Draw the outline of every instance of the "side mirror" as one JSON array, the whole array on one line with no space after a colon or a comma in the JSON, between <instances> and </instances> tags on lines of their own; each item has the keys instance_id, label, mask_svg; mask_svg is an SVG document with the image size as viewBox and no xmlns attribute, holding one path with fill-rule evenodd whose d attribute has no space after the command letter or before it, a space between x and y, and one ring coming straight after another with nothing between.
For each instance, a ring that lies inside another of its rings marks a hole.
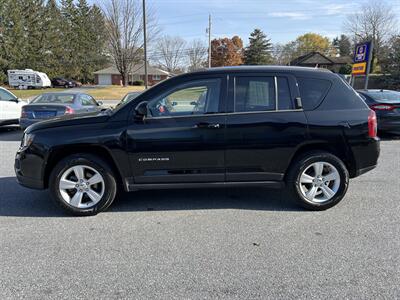
<instances>
[{"instance_id":1,"label":"side mirror","mask_svg":"<svg viewBox=\"0 0 400 300\"><path fill-rule=\"evenodd\" d=\"M101 101L97 101L98 105L98 106L102 106L103 104L103 102Z\"/></svg>"},{"instance_id":2,"label":"side mirror","mask_svg":"<svg viewBox=\"0 0 400 300\"><path fill-rule=\"evenodd\" d=\"M146 118L148 110L147 109L147 101L143 101L138 104L135 109L135 120L139 120L142 121Z\"/></svg>"},{"instance_id":3,"label":"side mirror","mask_svg":"<svg viewBox=\"0 0 400 300\"><path fill-rule=\"evenodd\" d=\"M189 105L193 106L197 106L198 103L195 101L193 101L189 103L191 104Z\"/></svg>"},{"instance_id":4,"label":"side mirror","mask_svg":"<svg viewBox=\"0 0 400 300\"><path fill-rule=\"evenodd\" d=\"M12 99L8 100L12 102L19 103L21 100L18 98L14 98Z\"/></svg>"}]
</instances>

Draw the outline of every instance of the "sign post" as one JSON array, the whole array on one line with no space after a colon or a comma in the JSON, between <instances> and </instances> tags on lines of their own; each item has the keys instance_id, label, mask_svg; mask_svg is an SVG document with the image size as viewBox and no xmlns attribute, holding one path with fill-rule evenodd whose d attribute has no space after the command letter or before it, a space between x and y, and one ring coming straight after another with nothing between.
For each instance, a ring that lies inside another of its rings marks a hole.
<instances>
[{"instance_id":1,"label":"sign post","mask_svg":"<svg viewBox=\"0 0 400 300\"><path fill-rule=\"evenodd\" d=\"M366 77L365 81L364 90L368 88L369 75L372 61L373 45L372 41L362 43L356 45L355 50L353 61L354 63L352 67L352 85L354 87L355 77L361 75L365 75Z\"/></svg>"}]
</instances>

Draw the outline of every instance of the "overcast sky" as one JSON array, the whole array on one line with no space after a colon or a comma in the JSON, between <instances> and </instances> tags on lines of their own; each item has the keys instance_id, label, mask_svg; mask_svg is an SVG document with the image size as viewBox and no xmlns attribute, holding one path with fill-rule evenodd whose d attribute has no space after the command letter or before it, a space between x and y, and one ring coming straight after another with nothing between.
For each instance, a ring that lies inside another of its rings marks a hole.
<instances>
[{"instance_id":1,"label":"overcast sky","mask_svg":"<svg viewBox=\"0 0 400 300\"><path fill-rule=\"evenodd\" d=\"M238 35L247 43L249 33L256 27L260 28L271 38L273 43L284 43L294 39L299 35L308 32L316 32L332 38L344 31L342 24L347 14L354 12L367 0L255 0L145 0L157 16L159 25L164 34L177 35L189 40L197 38L207 41L206 28L208 24L208 14L211 13L213 22L212 37L218 37ZM392 5L395 12L400 20L400 0L387 0L386 2Z\"/></svg>"}]
</instances>

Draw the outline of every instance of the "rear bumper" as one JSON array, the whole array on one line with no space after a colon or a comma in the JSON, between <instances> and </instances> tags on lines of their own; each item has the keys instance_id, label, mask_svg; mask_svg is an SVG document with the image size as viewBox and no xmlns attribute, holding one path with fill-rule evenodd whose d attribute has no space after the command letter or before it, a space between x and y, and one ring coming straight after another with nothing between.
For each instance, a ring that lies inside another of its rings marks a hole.
<instances>
[{"instance_id":1,"label":"rear bumper","mask_svg":"<svg viewBox=\"0 0 400 300\"><path fill-rule=\"evenodd\" d=\"M399 134L400 136L400 116L378 116L378 131L396 134Z\"/></svg>"},{"instance_id":2,"label":"rear bumper","mask_svg":"<svg viewBox=\"0 0 400 300\"><path fill-rule=\"evenodd\" d=\"M352 178L362 175L373 169L377 166L378 160L380 153L380 138L371 138L367 141L351 146L355 163L355 167L351 173Z\"/></svg>"}]
</instances>

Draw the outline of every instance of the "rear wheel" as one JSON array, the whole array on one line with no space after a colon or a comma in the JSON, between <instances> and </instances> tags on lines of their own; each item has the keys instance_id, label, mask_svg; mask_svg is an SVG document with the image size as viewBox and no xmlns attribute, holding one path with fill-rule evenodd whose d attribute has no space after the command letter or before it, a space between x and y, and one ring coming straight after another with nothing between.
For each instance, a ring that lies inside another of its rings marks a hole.
<instances>
[{"instance_id":1,"label":"rear wheel","mask_svg":"<svg viewBox=\"0 0 400 300\"><path fill-rule=\"evenodd\" d=\"M106 162L95 156L87 154L76 154L65 158L56 165L50 176L50 190L54 200L63 208L72 214L81 216L90 215L94 215L108 208L112 203L115 197L116 191L116 181L111 169Z\"/></svg>"},{"instance_id":2,"label":"rear wheel","mask_svg":"<svg viewBox=\"0 0 400 300\"><path fill-rule=\"evenodd\" d=\"M349 180L349 176L347 168L341 160L332 154L325 152L310 152L300 157L296 163L291 168L288 173L287 182L288 187L291 194L298 204L310 210L325 210L335 205L341 201L345 195L347 191Z\"/></svg>"}]
</instances>

